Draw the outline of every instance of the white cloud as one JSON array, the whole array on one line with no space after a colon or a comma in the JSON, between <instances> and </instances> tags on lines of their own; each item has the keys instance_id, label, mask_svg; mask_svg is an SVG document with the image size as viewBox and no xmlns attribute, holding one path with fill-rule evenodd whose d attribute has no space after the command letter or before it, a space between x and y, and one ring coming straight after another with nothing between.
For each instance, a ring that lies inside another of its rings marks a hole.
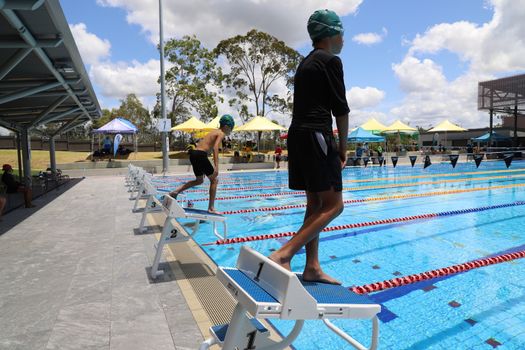
<instances>
[{"instance_id":1,"label":"white cloud","mask_svg":"<svg viewBox=\"0 0 525 350\"><path fill-rule=\"evenodd\" d=\"M309 16L313 11L322 8L328 8L334 10L341 16L355 13L363 0L349 0L345 1L335 0L238 0L223 1L219 0L172 0L163 2L164 10L164 29L166 38L195 34L208 47L214 46L221 40L239 34L244 34L251 29L255 28L270 33L294 47L301 45L308 42L306 23ZM98 4L104 6L119 7L126 10L128 23L139 25L152 43L158 43L158 0L97 0Z\"/></svg>"},{"instance_id":2,"label":"white cloud","mask_svg":"<svg viewBox=\"0 0 525 350\"><path fill-rule=\"evenodd\" d=\"M362 33L355 35L352 39L352 41L368 46L382 42L385 37L386 37L387 33L387 29L383 28L381 33L371 33L373 32L366 33Z\"/></svg>"},{"instance_id":3,"label":"white cloud","mask_svg":"<svg viewBox=\"0 0 525 350\"><path fill-rule=\"evenodd\" d=\"M87 32L86 24L82 23L70 24L70 28L84 63L90 65L98 63L101 60L110 56L111 43L108 40L100 38L94 34Z\"/></svg>"},{"instance_id":4,"label":"white cloud","mask_svg":"<svg viewBox=\"0 0 525 350\"><path fill-rule=\"evenodd\" d=\"M119 62L115 63L109 62L100 63L92 66L90 71L90 75L93 80L101 89L102 94L107 97L118 98L122 98L131 92L142 97L155 95L159 90L159 86L157 82L160 70L160 65L159 60L152 60L145 63L141 63L136 61L129 62Z\"/></svg>"},{"instance_id":5,"label":"white cloud","mask_svg":"<svg viewBox=\"0 0 525 350\"><path fill-rule=\"evenodd\" d=\"M392 65L393 70L395 74L399 79L401 88L406 92L416 92L432 90L443 87L446 83L446 79L442 72L442 68L430 59L420 60L411 56L407 56L401 63Z\"/></svg>"},{"instance_id":6,"label":"white cloud","mask_svg":"<svg viewBox=\"0 0 525 350\"><path fill-rule=\"evenodd\" d=\"M348 101L349 105L352 110L356 109L360 109L377 106L385 97L385 92L374 87L367 87L363 88L357 87L353 87L345 93Z\"/></svg>"},{"instance_id":7,"label":"white cloud","mask_svg":"<svg viewBox=\"0 0 525 350\"><path fill-rule=\"evenodd\" d=\"M525 7L524 0L515 1L509 0L490 0L494 13L490 21L481 25L464 21L438 24L428 29L425 33L416 35L415 39L411 41L406 57L400 63L392 65L393 70L400 82L400 86L407 94L403 102L391 109L392 114L410 120L413 125L427 126L447 117L466 127L480 127L488 125L487 113L477 111L477 88L478 82L512 74L517 71L525 69L525 43L523 39L525 35ZM446 50L457 55L460 60L466 63L468 68L455 79L446 79L441 66L427 56Z\"/></svg>"}]
</instances>

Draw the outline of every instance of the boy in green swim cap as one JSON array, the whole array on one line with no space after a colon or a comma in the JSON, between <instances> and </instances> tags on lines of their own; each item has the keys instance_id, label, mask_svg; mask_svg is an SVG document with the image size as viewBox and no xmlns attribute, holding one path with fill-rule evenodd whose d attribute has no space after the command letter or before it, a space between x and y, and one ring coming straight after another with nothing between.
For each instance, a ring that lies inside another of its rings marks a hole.
<instances>
[{"instance_id":1,"label":"boy in green swim cap","mask_svg":"<svg viewBox=\"0 0 525 350\"><path fill-rule=\"evenodd\" d=\"M225 136L228 136L232 131L235 125L234 118L230 115L226 114L221 117L219 122L220 127L208 133L197 145L194 149L189 151L190 156L190 160L196 179L188 182L182 185L175 190L170 192L170 196L175 198L182 192L188 189L201 184L204 182L204 174L210 179L209 200L208 212L216 213L214 205L218 183L219 165L219 147ZM207 156L212 150L214 165L211 164Z\"/></svg>"},{"instance_id":2,"label":"boy in green swim cap","mask_svg":"<svg viewBox=\"0 0 525 350\"><path fill-rule=\"evenodd\" d=\"M292 258L304 245L306 249L306 264L303 274L303 280L325 283L342 284L322 271L318 256L319 232L343 212L342 189L342 170L346 164L346 146L348 134L348 114L350 110L346 101L342 62L336 55L341 52L343 45L343 27L341 21L335 12L328 10L317 10L309 18L307 27L314 49L299 65L294 78L294 102L292 122L288 133L289 187L294 190L305 190L307 200L307 207L303 224L294 237L269 257L289 271ZM339 136L337 144L332 131L332 116L335 117Z\"/></svg>"}]
</instances>

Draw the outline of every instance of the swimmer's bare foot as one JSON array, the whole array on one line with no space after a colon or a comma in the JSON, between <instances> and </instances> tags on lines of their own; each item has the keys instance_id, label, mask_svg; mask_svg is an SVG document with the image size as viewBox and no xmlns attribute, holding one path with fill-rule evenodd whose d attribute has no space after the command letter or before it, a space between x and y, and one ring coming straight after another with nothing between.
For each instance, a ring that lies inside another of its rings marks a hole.
<instances>
[{"instance_id":1,"label":"swimmer's bare foot","mask_svg":"<svg viewBox=\"0 0 525 350\"><path fill-rule=\"evenodd\" d=\"M208 208L208 212L215 214L220 214L213 208Z\"/></svg>"},{"instance_id":2,"label":"swimmer's bare foot","mask_svg":"<svg viewBox=\"0 0 525 350\"><path fill-rule=\"evenodd\" d=\"M179 193L177 191L173 191L169 193L169 194L172 198L177 199L177 197Z\"/></svg>"},{"instance_id":3,"label":"swimmer's bare foot","mask_svg":"<svg viewBox=\"0 0 525 350\"><path fill-rule=\"evenodd\" d=\"M278 252L275 252L268 257L268 258L273 261L275 262L284 268L289 271L291 271L290 260L286 259L285 259L278 254Z\"/></svg>"},{"instance_id":4,"label":"swimmer's bare foot","mask_svg":"<svg viewBox=\"0 0 525 350\"><path fill-rule=\"evenodd\" d=\"M339 285L343 284L339 281L331 277L325 273L320 269L305 269L303 273L303 280L307 282L313 282L324 283L329 284Z\"/></svg>"}]
</instances>

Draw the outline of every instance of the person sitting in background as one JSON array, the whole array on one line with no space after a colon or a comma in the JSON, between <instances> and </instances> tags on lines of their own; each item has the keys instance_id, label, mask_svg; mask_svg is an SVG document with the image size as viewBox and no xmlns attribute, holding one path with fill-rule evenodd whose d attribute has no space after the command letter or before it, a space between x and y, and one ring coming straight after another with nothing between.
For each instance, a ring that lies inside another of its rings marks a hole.
<instances>
[{"instance_id":1,"label":"person sitting in background","mask_svg":"<svg viewBox=\"0 0 525 350\"><path fill-rule=\"evenodd\" d=\"M378 155L378 157L382 157L383 151L382 147L380 144L376 149L376 151Z\"/></svg>"},{"instance_id":2,"label":"person sitting in background","mask_svg":"<svg viewBox=\"0 0 525 350\"><path fill-rule=\"evenodd\" d=\"M4 164L2 168L4 172L2 176L2 181L6 187L6 193L11 194L20 192L24 194L24 199L26 207L29 208L33 206L31 203L32 195L32 189L28 188L14 178L12 166L8 164Z\"/></svg>"},{"instance_id":3,"label":"person sitting in background","mask_svg":"<svg viewBox=\"0 0 525 350\"><path fill-rule=\"evenodd\" d=\"M112 152L112 142L110 136L106 136L104 140L103 141L103 152L107 154L111 154Z\"/></svg>"},{"instance_id":4,"label":"person sitting in background","mask_svg":"<svg viewBox=\"0 0 525 350\"><path fill-rule=\"evenodd\" d=\"M2 221L1 216L2 218L3 211L5 207L7 201L5 197L1 196L0 197L0 221Z\"/></svg>"}]
</instances>

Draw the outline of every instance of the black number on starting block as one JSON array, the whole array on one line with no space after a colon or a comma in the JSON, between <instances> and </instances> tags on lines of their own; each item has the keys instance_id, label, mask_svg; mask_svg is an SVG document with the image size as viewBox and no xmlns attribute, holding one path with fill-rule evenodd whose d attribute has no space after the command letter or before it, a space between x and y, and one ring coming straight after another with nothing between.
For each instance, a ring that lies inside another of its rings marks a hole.
<instances>
[{"instance_id":1,"label":"black number on starting block","mask_svg":"<svg viewBox=\"0 0 525 350\"><path fill-rule=\"evenodd\" d=\"M247 334L248 338L249 338L247 346L244 350L254 350L256 349L255 345L254 347L255 339L257 332L256 330L253 331Z\"/></svg>"}]
</instances>

